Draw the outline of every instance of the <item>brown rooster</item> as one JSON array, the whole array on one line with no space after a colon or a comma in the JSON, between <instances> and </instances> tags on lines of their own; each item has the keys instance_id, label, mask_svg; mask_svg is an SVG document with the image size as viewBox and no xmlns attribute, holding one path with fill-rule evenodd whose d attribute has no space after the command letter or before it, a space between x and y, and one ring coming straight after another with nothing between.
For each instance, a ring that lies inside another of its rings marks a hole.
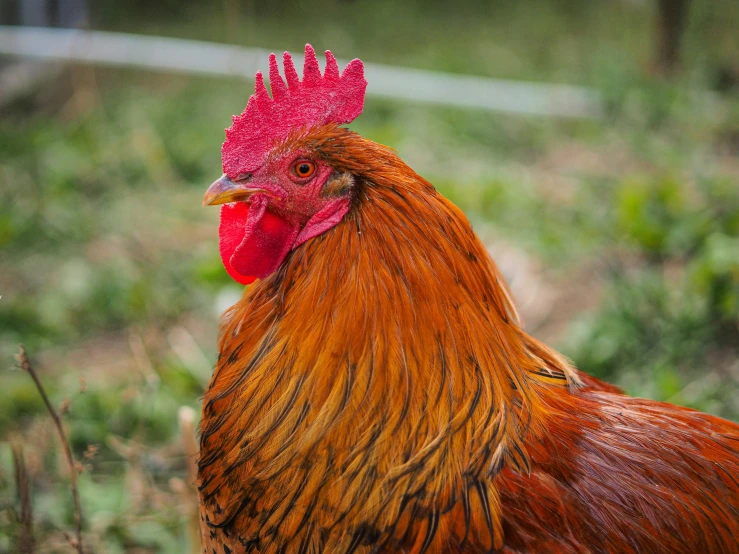
<instances>
[{"instance_id":1,"label":"brown rooster","mask_svg":"<svg viewBox=\"0 0 739 554\"><path fill-rule=\"evenodd\" d=\"M270 59L271 98L259 73L254 96L229 130L222 150L224 174L205 194L204 204L221 204L220 251L229 274L243 284L259 279L222 318L218 364L204 398L199 469L201 528L204 554L267 553L561 553L739 553L739 425L692 410L625 396L619 390L575 370L565 359L523 331L501 276L463 214L391 151L342 127L361 113L366 83L361 62L354 59L341 74L329 51L324 75L308 45L302 82L286 53L283 83L274 55Z\"/></svg>"}]
</instances>

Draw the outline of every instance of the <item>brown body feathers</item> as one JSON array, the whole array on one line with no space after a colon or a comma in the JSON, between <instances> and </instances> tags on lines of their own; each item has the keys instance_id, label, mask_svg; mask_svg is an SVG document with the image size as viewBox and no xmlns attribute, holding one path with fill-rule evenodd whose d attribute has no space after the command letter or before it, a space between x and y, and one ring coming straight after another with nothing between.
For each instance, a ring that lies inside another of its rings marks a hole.
<instances>
[{"instance_id":1,"label":"brown body feathers","mask_svg":"<svg viewBox=\"0 0 739 554\"><path fill-rule=\"evenodd\" d=\"M331 164L342 179L333 185L352 188L352 209L337 226L292 251L275 274L247 290L241 301L225 314L221 329L219 361L204 399L199 482L204 553L211 554L250 552L279 553L686 552L739 552L739 426L699 412L622 395L617 389L577 372L563 358L522 331L513 306L495 266L462 213L389 150L337 126L326 126L290 139Z\"/></svg>"}]
</instances>

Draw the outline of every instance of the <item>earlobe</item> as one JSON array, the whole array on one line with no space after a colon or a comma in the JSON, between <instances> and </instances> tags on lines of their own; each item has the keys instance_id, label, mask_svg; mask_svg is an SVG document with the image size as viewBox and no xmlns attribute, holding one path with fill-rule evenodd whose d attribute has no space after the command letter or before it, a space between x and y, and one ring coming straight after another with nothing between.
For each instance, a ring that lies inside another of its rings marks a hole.
<instances>
[{"instance_id":1,"label":"earlobe","mask_svg":"<svg viewBox=\"0 0 739 554\"><path fill-rule=\"evenodd\" d=\"M313 215L300 232L295 241L292 248L296 247L310 239L319 235L338 224L343 218L349 210L350 202L349 198L339 198L334 200L329 201L323 208Z\"/></svg>"},{"instance_id":2,"label":"earlobe","mask_svg":"<svg viewBox=\"0 0 739 554\"><path fill-rule=\"evenodd\" d=\"M328 179L321 192L321 196L328 197L335 197L343 195L353 188L355 181L354 177L351 173L335 174Z\"/></svg>"}]
</instances>

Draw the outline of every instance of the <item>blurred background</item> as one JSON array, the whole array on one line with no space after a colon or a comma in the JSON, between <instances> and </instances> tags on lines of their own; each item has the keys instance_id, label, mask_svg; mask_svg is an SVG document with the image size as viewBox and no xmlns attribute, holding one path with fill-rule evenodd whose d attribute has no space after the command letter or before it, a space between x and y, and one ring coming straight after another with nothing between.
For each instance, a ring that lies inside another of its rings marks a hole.
<instances>
[{"instance_id":1,"label":"blurred background","mask_svg":"<svg viewBox=\"0 0 739 554\"><path fill-rule=\"evenodd\" d=\"M453 74L525 82L520 98L537 83L581 86L592 104L580 114L520 114L514 109L474 109L372 96L352 129L392 148L466 212L511 284L529 332L564 352L583 370L624 387L629 394L665 400L739 421L739 3L734 0L549 0L443 1L275 0L268 2L225 0L5 0L0 6L0 24L79 28L201 40L279 51L300 51L307 41L344 59L441 72L454 84ZM61 412L78 467L86 551L117 553L200 552L194 541L192 473L193 420L214 362L218 315L240 297L241 288L227 277L216 250L218 210L200 208L203 191L220 173L220 146L232 114L242 111L253 84L247 79L0 56L0 539L0 551L51 552L74 552L64 533L73 534L74 514L67 471L48 412L29 375L19 370L14 356L23 342L53 404ZM28 542L29 506L32 510L34 541Z\"/></svg>"}]
</instances>

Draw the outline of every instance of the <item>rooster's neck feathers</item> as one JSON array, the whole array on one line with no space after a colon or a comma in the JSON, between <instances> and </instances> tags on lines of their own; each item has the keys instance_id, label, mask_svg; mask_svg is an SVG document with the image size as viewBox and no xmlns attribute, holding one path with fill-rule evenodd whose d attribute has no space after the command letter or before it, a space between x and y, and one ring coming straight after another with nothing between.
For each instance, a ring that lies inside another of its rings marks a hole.
<instances>
[{"instance_id":1,"label":"rooster's neck feathers","mask_svg":"<svg viewBox=\"0 0 739 554\"><path fill-rule=\"evenodd\" d=\"M488 488L491 478L506 465L526 473L529 463L523 442L526 432L538 432L543 422L542 396L577 379L572 368L555 353L526 334L517 323L516 314L498 272L464 215L398 158L393 152L334 125L302 138L340 171L352 172L356 181L352 209L339 225L294 251L276 274L252 289L225 315L220 343L221 356L205 399L202 431L201 488L205 497L218 502L224 527L248 513L265 513L273 525L284 515L275 491L293 491L302 499L320 498L326 518L342 518L351 529L395 529L381 539L390 544L403 535L402 517L411 502L414 510L432 517L458 504L458 499L475 491L487 514L491 541L500 536L496 491ZM353 536L329 535L324 551L343 551Z\"/></svg>"}]
</instances>

